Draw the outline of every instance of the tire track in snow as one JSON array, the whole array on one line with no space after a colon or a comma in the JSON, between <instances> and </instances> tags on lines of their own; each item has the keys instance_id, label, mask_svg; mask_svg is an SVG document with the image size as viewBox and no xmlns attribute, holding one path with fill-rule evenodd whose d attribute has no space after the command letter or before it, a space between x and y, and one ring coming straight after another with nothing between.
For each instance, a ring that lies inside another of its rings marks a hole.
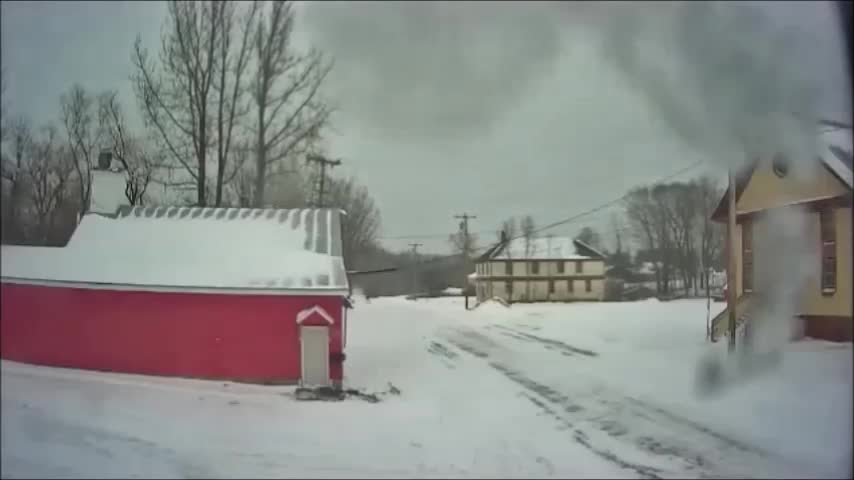
<instances>
[{"instance_id":1,"label":"tire track in snow","mask_svg":"<svg viewBox=\"0 0 854 480\"><path fill-rule=\"evenodd\" d=\"M507 332L507 335L518 339L525 339L551 347L556 348L561 351L573 354L577 354L589 357L597 357L599 354L593 351L572 346L561 341L547 338L514 329L501 325L495 325L486 328L492 327L503 332Z\"/></svg>"},{"instance_id":2,"label":"tire track in snow","mask_svg":"<svg viewBox=\"0 0 854 480\"><path fill-rule=\"evenodd\" d=\"M659 407L629 396L621 396L621 399L631 403L641 410L660 416L666 417L670 421L715 438L726 445L734 447L745 452L750 452L768 458L769 453L757 447L752 446L715 431L695 421L679 416ZM545 346L565 346L571 349L576 349L560 341L543 338L501 325L494 325L486 328L494 327L498 332L519 340L543 344ZM596 352L586 351L596 356ZM656 420L647 415L650 420Z\"/></svg>"},{"instance_id":3,"label":"tire track in snow","mask_svg":"<svg viewBox=\"0 0 854 480\"><path fill-rule=\"evenodd\" d=\"M525 394L526 398L559 422L563 430L573 428L573 423L556 410L537 397L542 398L552 404L562 408L565 413L579 413L583 408L571 402L567 396L555 390L548 386L535 381L523 375L519 372L501 363L489 360L488 365L535 395ZM624 460L612 452L593 446L585 433L577 429L573 429L573 440L584 447L597 456L622 468L634 471L643 478L650 479L661 479L660 469ZM491 356L484 346L488 345L495 347L496 345L491 339L477 332L457 329L457 332L470 339L477 339L482 345L476 346L461 340L448 337L447 341L458 348L478 358L485 359Z\"/></svg>"},{"instance_id":4,"label":"tire track in snow","mask_svg":"<svg viewBox=\"0 0 854 480\"><path fill-rule=\"evenodd\" d=\"M556 420L560 430L573 429L573 439L600 457L633 471L645 478L660 478L665 470L628 461L615 455L612 451L595 446L588 435L573 425L588 425L607 434L609 439L655 457L677 462L677 470L666 474L681 476L690 474L702 477L717 476L720 469L726 467L732 454L749 457L768 457L767 452L731 438L694 421L679 416L649 403L611 391L605 396L598 392L598 404L583 406L572 402L568 396L552 387L538 382L501 362L489 359L493 353L507 353L505 349L483 334L472 330L458 328L453 331L460 336L446 337L450 344L478 358L486 360L489 366L525 389L524 395L539 409ZM553 352L556 343L566 345L557 341L549 342L506 327L499 327L497 332L525 342L534 342ZM637 428L629 428L619 417L626 417L649 425L640 432L634 432ZM684 442L685 437L695 442ZM710 462L710 453L716 462ZM710 451L709 444L715 445ZM755 464L749 461L746 465Z\"/></svg>"}]
</instances>

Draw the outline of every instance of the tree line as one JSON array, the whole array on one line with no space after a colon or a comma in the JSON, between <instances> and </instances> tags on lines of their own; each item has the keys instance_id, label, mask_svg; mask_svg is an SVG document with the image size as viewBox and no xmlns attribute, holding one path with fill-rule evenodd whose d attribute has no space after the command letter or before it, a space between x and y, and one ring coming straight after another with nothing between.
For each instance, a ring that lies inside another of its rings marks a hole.
<instances>
[{"instance_id":1,"label":"tree line","mask_svg":"<svg viewBox=\"0 0 854 480\"><path fill-rule=\"evenodd\" d=\"M2 239L5 244L62 245L69 239L79 216L87 210L92 190L92 173L100 153L108 150L127 173L126 199L130 205L180 205L210 207L292 208L308 206L316 175L300 160L310 153L324 153L324 136L334 109L321 90L334 65L319 49L298 50L293 45L294 12L292 1L169 1L157 52L148 52L139 36L131 49L132 69L131 82L142 127L134 128L116 90L94 92L82 84L73 84L59 98L56 119L35 126L22 114L9 119L4 69L2 73L2 205ZM352 258L376 248L381 222L379 210L366 188L353 177L326 179L326 205L346 210L342 228L345 254Z\"/></svg>"},{"instance_id":2,"label":"tree line","mask_svg":"<svg viewBox=\"0 0 854 480\"><path fill-rule=\"evenodd\" d=\"M678 278L686 291L693 288L696 292L701 285L709 285L710 269L721 270L723 266L724 244L724 226L711 220L711 216L723 194L723 189L708 176L688 181L636 187L629 192L624 201L624 213L632 236L639 246L638 257L652 263L658 294L673 294L672 281Z\"/></svg>"}]
</instances>

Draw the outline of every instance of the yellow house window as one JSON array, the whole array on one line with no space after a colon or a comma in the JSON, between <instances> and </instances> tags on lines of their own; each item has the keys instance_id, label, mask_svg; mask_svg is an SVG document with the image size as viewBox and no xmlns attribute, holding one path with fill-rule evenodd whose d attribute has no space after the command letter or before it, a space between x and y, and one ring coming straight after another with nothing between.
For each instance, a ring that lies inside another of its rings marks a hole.
<instances>
[{"instance_id":1,"label":"yellow house window","mask_svg":"<svg viewBox=\"0 0 854 480\"><path fill-rule=\"evenodd\" d=\"M748 218L742 225L742 283L744 292L752 292L753 282L753 268L752 245L753 235L751 222Z\"/></svg>"},{"instance_id":2,"label":"yellow house window","mask_svg":"<svg viewBox=\"0 0 854 480\"><path fill-rule=\"evenodd\" d=\"M557 272L562 274L563 272L564 274L565 265L566 264L562 261L558 261L557 264Z\"/></svg>"},{"instance_id":3,"label":"yellow house window","mask_svg":"<svg viewBox=\"0 0 854 480\"><path fill-rule=\"evenodd\" d=\"M821 283L822 293L829 294L835 293L836 289L836 252L835 227L832 210L821 210L819 214L820 220L821 254Z\"/></svg>"},{"instance_id":4,"label":"yellow house window","mask_svg":"<svg viewBox=\"0 0 854 480\"><path fill-rule=\"evenodd\" d=\"M535 261L532 261L531 263L532 273L535 274L539 274L539 262Z\"/></svg>"},{"instance_id":5,"label":"yellow house window","mask_svg":"<svg viewBox=\"0 0 854 480\"><path fill-rule=\"evenodd\" d=\"M583 262L581 261L576 261L575 264L575 273L583 273Z\"/></svg>"}]
</instances>

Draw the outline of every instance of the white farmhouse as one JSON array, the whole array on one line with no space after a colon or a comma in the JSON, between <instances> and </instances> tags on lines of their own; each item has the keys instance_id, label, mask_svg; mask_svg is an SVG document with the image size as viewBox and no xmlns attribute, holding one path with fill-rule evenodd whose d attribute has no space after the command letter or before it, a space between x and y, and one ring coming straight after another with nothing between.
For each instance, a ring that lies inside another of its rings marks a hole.
<instances>
[{"instance_id":1,"label":"white farmhouse","mask_svg":"<svg viewBox=\"0 0 854 480\"><path fill-rule=\"evenodd\" d=\"M475 274L471 276L476 288L478 302L497 297L509 302L568 301L583 300L602 300L604 296L605 271L604 254L578 240L562 237L530 238L520 238L498 243L477 259Z\"/></svg>"}]
</instances>

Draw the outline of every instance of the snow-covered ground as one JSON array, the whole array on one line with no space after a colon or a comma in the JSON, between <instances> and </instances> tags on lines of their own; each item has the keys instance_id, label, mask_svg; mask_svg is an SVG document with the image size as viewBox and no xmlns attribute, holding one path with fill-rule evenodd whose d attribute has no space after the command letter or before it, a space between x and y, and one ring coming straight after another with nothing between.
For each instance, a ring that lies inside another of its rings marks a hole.
<instances>
[{"instance_id":1,"label":"snow-covered ground","mask_svg":"<svg viewBox=\"0 0 854 480\"><path fill-rule=\"evenodd\" d=\"M779 368L709 399L696 397L693 380L699 358L725 346L704 344L705 301L515 305L511 309L489 303L466 313L460 297L412 301L396 298L358 300L349 325L347 385L369 391L386 391L390 382L401 391L374 404L353 398L340 402L296 402L290 395L292 388L87 372L2 362L2 477L398 477L647 477L848 477L851 451L851 345L811 341L788 345ZM724 305L712 304L712 316Z\"/></svg>"}]
</instances>

